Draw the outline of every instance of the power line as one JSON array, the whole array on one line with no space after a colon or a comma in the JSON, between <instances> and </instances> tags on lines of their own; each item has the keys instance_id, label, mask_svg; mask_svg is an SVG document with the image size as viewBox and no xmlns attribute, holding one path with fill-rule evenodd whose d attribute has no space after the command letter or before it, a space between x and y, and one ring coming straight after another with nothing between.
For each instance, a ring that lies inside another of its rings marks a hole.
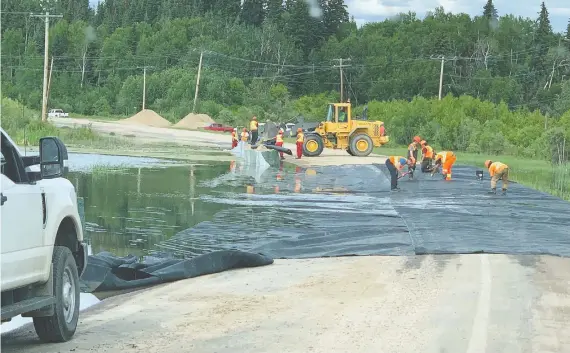
<instances>
[{"instance_id":1,"label":"power line","mask_svg":"<svg viewBox=\"0 0 570 353\"><path fill-rule=\"evenodd\" d=\"M442 98L443 82L444 67L444 64L446 60L445 56L433 57L432 55L431 59L434 60L441 60L440 78L439 83L439 100L443 99ZM456 60L457 58L458 57L455 57L451 58L446 59L448 60Z\"/></svg>"},{"instance_id":2,"label":"power line","mask_svg":"<svg viewBox=\"0 0 570 353\"><path fill-rule=\"evenodd\" d=\"M344 58L341 58L337 59L332 59L333 61L337 61L340 63L337 65L332 66L336 68L338 67L340 72L340 102L343 102L344 86L343 87L344 82L343 73L343 68L345 67L349 67L352 65L348 64L343 64L343 62L351 61L351 59L350 58L342 59Z\"/></svg>"}]
</instances>

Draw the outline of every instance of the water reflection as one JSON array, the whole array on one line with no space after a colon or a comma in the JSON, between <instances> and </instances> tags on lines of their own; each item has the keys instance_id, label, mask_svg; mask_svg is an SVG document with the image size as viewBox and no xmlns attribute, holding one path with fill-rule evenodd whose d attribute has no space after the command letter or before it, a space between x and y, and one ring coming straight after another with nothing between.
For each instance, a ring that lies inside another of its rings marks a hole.
<instances>
[{"instance_id":1,"label":"water reflection","mask_svg":"<svg viewBox=\"0 0 570 353\"><path fill-rule=\"evenodd\" d=\"M211 179L228 171L228 162L205 165L195 165L164 168L124 168L119 171L113 171L98 169L89 173L79 172L71 172L68 178L74 182L79 196L84 198L85 206L86 237L91 243L94 252L107 251L123 256L130 254L143 255L156 244L169 238L179 231L209 219L216 213L228 207L200 200L201 195L232 191L232 186L219 186L213 189L205 186L198 186L200 181Z\"/></svg>"},{"instance_id":2,"label":"water reflection","mask_svg":"<svg viewBox=\"0 0 570 353\"><path fill-rule=\"evenodd\" d=\"M86 227L86 237L91 243L94 253L108 251L120 256L132 255L143 256L155 250L177 253L177 247L192 248L194 244L179 244L168 240L178 233L192 228L201 222L226 222L220 216L226 210L230 212L240 212L239 202L248 202L246 213L248 218L255 220L254 205L259 203L258 197L264 195L278 195L285 198L287 194L298 194L320 192L312 185L303 188L306 180L313 184L318 180L316 171L295 166L280 164L278 168L270 168L262 172L236 161L201 164L181 165L165 168L152 168L140 166L117 169L98 168L86 173L74 171L70 173L69 178L75 185L79 196L84 198ZM225 243L229 240L218 234L209 234L214 244L220 241ZM219 246L225 249L228 244L224 243ZM226 198L229 202L218 202ZM216 250L216 246L212 246L211 250Z\"/></svg>"}]
</instances>

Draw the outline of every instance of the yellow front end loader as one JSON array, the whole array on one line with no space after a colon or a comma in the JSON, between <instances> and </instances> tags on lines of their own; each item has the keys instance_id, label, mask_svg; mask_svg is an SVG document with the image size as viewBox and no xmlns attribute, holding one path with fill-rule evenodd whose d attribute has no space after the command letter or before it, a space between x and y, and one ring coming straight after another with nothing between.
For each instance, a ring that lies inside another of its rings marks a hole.
<instances>
[{"instance_id":1,"label":"yellow front end loader","mask_svg":"<svg viewBox=\"0 0 570 353\"><path fill-rule=\"evenodd\" d=\"M381 136L380 132L380 128L383 122L379 121L367 121L366 116L367 108L364 110L362 119L352 119L351 103L329 103L326 120L320 123L314 131L306 132L303 147L303 155L309 157L319 156L325 147L335 149L345 149L350 155L357 156L368 156L372 151L374 147L379 147L389 142L388 136Z\"/></svg>"}]
</instances>

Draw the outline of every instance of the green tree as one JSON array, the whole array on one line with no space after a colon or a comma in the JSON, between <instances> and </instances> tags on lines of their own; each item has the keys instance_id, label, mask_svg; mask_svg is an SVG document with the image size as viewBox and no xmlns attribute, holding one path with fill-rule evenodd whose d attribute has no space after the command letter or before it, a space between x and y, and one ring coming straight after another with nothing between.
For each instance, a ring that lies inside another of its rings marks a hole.
<instances>
[{"instance_id":1,"label":"green tree","mask_svg":"<svg viewBox=\"0 0 570 353\"><path fill-rule=\"evenodd\" d=\"M326 1L322 1L323 13L324 30L325 30L326 37L330 37L332 35L338 35L340 29L342 25L349 22L349 15L344 0L330 0Z\"/></svg>"},{"instance_id":2,"label":"green tree","mask_svg":"<svg viewBox=\"0 0 570 353\"><path fill-rule=\"evenodd\" d=\"M245 23L256 26L260 26L264 20L265 17L264 2L263 0L244 0L242 6L241 14L241 18Z\"/></svg>"},{"instance_id":3,"label":"green tree","mask_svg":"<svg viewBox=\"0 0 570 353\"><path fill-rule=\"evenodd\" d=\"M541 3L541 8L537 22L536 30L534 36L534 44L536 51L533 56L532 67L535 71L543 72L546 68L546 56L548 52L549 45L551 44L553 34L552 29L549 18L549 14L544 2Z\"/></svg>"},{"instance_id":4,"label":"green tree","mask_svg":"<svg viewBox=\"0 0 570 353\"><path fill-rule=\"evenodd\" d=\"M484 7L483 16L489 20L490 21L494 21L498 20L498 14L497 10L494 5L492 0L487 0L487 1Z\"/></svg>"}]
</instances>

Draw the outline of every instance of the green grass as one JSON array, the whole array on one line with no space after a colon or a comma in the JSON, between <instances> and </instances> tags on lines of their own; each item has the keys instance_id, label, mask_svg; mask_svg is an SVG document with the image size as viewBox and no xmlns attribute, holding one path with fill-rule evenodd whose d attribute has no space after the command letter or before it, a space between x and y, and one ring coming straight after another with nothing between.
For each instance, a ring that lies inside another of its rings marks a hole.
<instances>
[{"instance_id":1,"label":"green grass","mask_svg":"<svg viewBox=\"0 0 570 353\"><path fill-rule=\"evenodd\" d=\"M506 155L498 155L494 156L461 152L456 152L457 158L457 164L474 166L486 171L484 164L485 160L499 161L509 165L510 174L509 179L516 182L553 195L561 198L570 202L570 163L554 166L547 161L526 159L518 157ZM374 149L373 153L388 156L406 156L406 147L381 147Z\"/></svg>"},{"instance_id":2,"label":"green grass","mask_svg":"<svg viewBox=\"0 0 570 353\"><path fill-rule=\"evenodd\" d=\"M15 142L19 147L30 146L38 146L40 137L51 136L57 136L69 147L113 149L121 147L134 145L128 139L99 135L92 131L90 127L66 128L59 128L48 122L42 122L40 113L34 110L28 109L22 106L19 102L6 98L1 98L1 121L2 127Z\"/></svg>"}]
</instances>

